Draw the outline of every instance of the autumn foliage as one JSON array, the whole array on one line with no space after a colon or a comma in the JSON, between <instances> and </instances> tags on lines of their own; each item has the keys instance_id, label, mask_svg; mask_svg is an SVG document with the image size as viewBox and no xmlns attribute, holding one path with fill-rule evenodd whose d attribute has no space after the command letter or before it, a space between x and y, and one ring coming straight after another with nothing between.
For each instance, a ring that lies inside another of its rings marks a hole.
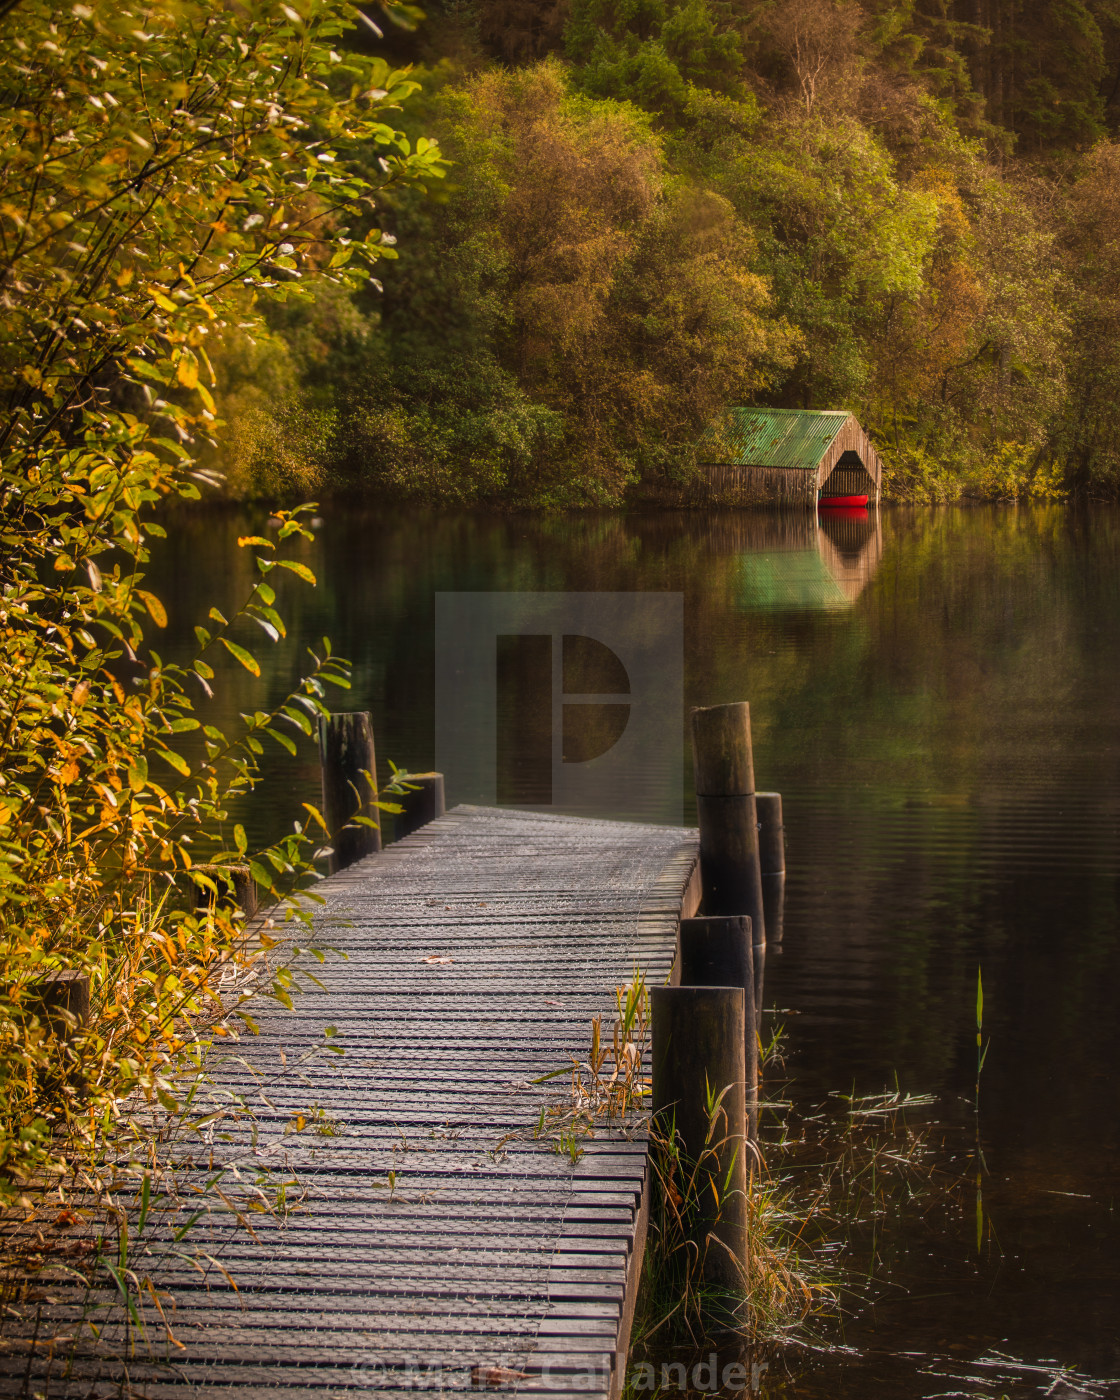
<instances>
[{"instance_id":1,"label":"autumn foliage","mask_svg":"<svg viewBox=\"0 0 1120 1400\"><path fill-rule=\"evenodd\" d=\"M199 618L194 655L174 664L160 653L165 607L143 580L163 501L197 498L208 477L195 460L217 420L208 344L232 321L251 323L261 297L300 294L307 265L324 281L353 288L390 249L370 213L382 188L439 172L437 153L426 143L410 143L385 119L414 86L384 63L339 53L356 12L337 0L216 6L194 1L64 7L28 0L0 11L0 299L0 903L0 1200L14 1196L34 1171L77 1169L124 1114L131 1094L175 1108L176 1070L231 1008L226 975L246 959L239 918L223 897L209 909L199 893L223 893L213 866L246 861L265 895L306 885L322 825L313 809L300 810L288 838L254 851L227 806L252 790L269 744L291 750L325 707L328 684L346 685L346 667L321 648L290 696L271 712L247 714L235 735L209 725L205 708L219 655L260 674L240 625L274 641L285 632L275 593L280 577L315 581L291 548L305 531L299 511L281 515L273 533L241 541L255 562L240 616ZM88 975L91 1017L84 1027L49 1012L48 981L61 970ZM344 152L358 141L380 153L373 179L345 169Z\"/></svg>"},{"instance_id":2,"label":"autumn foliage","mask_svg":"<svg viewBox=\"0 0 1120 1400\"><path fill-rule=\"evenodd\" d=\"M435 194L391 196L387 218L403 254L383 276L384 292L341 302L332 296L270 315L271 338L224 347L217 373L231 404L222 458L234 494L300 489L303 482L430 501L556 506L621 504L688 475L691 445L716 409L732 402L853 410L873 435L886 465L888 494L919 499L1117 492L1120 475L1110 422L1117 362L1110 307L1119 284L1108 250L1120 67L1120 13L1111 0L956 0L951 5L872 0L549 0L430 0L427 23L410 43L425 67L424 93L406 121L438 134L454 163ZM247 363L270 383L271 403L254 399Z\"/></svg>"}]
</instances>

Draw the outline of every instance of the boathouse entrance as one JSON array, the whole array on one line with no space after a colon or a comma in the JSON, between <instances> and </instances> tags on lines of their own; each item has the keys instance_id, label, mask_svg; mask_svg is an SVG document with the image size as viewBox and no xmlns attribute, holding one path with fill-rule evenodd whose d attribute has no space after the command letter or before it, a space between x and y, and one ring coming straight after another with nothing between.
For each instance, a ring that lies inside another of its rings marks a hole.
<instances>
[{"instance_id":1,"label":"boathouse entrance","mask_svg":"<svg viewBox=\"0 0 1120 1400\"><path fill-rule=\"evenodd\" d=\"M732 408L710 427L697 444L697 461L701 469L700 487L711 504L745 505L756 504L814 508L820 500L832 497L866 496L869 506L879 503L882 467L876 450L855 416L841 410L800 410L757 408Z\"/></svg>"}]
</instances>

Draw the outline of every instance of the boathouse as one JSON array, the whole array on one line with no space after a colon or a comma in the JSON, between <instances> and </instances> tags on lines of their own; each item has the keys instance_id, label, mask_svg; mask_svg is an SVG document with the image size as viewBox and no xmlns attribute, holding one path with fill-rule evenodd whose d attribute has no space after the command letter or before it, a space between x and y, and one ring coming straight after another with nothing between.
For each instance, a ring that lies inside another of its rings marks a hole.
<instances>
[{"instance_id":1,"label":"boathouse","mask_svg":"<svg viewBox=\"0 0 1120 1400\"><path fill-rule=\"evenodd\" d=\"M868 505L878 503L882 472L880 458L855 416L841 410L797 410L762 408L732 408L705 432L697 445L697 461L701 469L705 492L713 502L732 504L800 505L811 508L829 497L867 496Z\"/></svg>"}]
</instances>

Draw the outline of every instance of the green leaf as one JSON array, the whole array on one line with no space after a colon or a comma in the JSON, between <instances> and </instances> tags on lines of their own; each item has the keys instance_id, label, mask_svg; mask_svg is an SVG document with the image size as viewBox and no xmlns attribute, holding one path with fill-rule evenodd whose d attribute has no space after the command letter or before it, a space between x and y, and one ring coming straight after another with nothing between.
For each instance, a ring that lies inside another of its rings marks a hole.
<instances>
[{"instance_id":1,"label":"green leaf","mask_svg":"<svg viewBox=\"0 0 1120 1400\"><path fill-rule=\"evenodd\" d=\"M277 565L294 573L301 579L314 587L317 582L316 577L308 567L296 561L286 560L277 560Z\"/></svg>"},{"instance_id":2,"label":"green leaf","mask_svg":"<svg viewBox=\"0 0 1120 1400\"><path fill-rule=\"evenodd\" d=\"M249 863L252 876L258 885L267 891L272 891L274 886L272 873L258 861L252 860Z\"/></svg>"},{"instance_id":3,"label":"green leaf","mask_svg":"<svg viewBox=\"0 0 1120 1400\"><path fill-rule=\"evenodd\" d=\"M232 642L228 638L222 637L221 641L226 650L237 659L246 670L256 677L260 677L261 673L259 664L249 651L237 644Z\"/></svg>"},{"instance_id":4,"label":"green leaf","mask_svg":"<svg viewBox=\"0 0 1120 1400\"><path fill-rule=\"evenodd\" d=\"M190 766L182 756L167 749L157 748L156 754L184 777L190 777Z\"/></svg>"},{"instance_id":5,"label":"green leaf","mask_svg":"<svg viewBox=\"0 0 1120 1400\"><path fill-rule=\"evenodd\" d=\"M297 752L296 744L289 736L271 727L265 727L265 732L292 755L295 756Z\"/></svg>"}]
</instances>

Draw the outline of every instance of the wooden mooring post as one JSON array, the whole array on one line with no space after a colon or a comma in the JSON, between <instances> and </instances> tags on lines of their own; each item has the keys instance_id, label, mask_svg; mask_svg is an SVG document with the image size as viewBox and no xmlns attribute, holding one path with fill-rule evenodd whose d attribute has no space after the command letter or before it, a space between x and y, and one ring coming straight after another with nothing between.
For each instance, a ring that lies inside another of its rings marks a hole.
<instances>
[{"instance_id":1,"label":"wooden mooring post","mask_svg":"<svg viewBox=\"0 0 1120 1400\"><path fill-rule=\"evenodd\" d=\"M78 1096L84 1096L87 1085L74 1042L89 1023L91 1006L91 986L89 974L66 968L49 973L30 990L29 1008L37 1014L58 1046L58 1061L48 1068L42 1067L36 1071L42 1082L58 1084L65 1081Z\"/></svg>"},{"instance_id":2,"label":"wooden mooring post","mask_svg":"<svg viewBox=\"0 0 1120 1400\"><path fill-rule=\"evenodd\" d=\"M777 793L755 793L759 830L760 861L765 919L766 941L780 953L783 935L784 915L785 860L784 826L781 795ZM756 982L761 970L756 965Z\"/></svg>"},{"instance_id":3,"label":"wooden mooring post","mask_svg":"<svg viewBox=\"0 0 1120 1400\"><path fill-rule=\"evenodd\" d=\"M402 809L399 813L395 813L393 821L394 836L398 840L416 831L436 818L446 813L444 778L441 773L432 773L410 774L401 780L407 791L392 798Z\"/></svg>"},{"instance_id":4,"label":"wooden mooring post","mask_svg":"<svg viewBox=\"0 0 1120 1400\"><path fill-rule=\"evenodd\" d=\"M765 942L765 919L760 862L758 821L748 703L739 703L692 709L692 727L695 786L700 836L700 865L703 890L702 911L708 915L747 915L751 920L755 943Z\"/></svg>"},{"instance_id":5,"label":"wooden mooring post","mask_svg":"<svg viewBox=\"0 0 1120 1400\"><path fill-rule=\"evenodd\" d=\"M681 920L679 940L679 967L680 985L686 987L707 986L740 987L744 990L744 1083L748 1124L752 1140L757 1140L758 1102L758 1010L762 988L758 985L759 965L764 955L762 948L754 946L750 918L742 915L687 918Z\"/></svg>"},{"instance_id":6,"label":"wooden mooring post","mask_svg":"<svg viewBox=\"0 0 1120 1400\"><path fill-rule=\"evenodd\" d=\"M755 794L759 838L760 870L763 877L785 873L785 855L784 830L781 794L770 792Z\"/></svg>"},{"instance_id":7,"label":"wooden mooring post","mask_svg":"<svg viewBox=\"0 0 1120 1400\"><path fill-rule=\"evenodd\" d=\"M322 774L323 814L333 849L329 862L329 872L334 873L383 848L378 820L375 749L372 718L369 712L347 712L320 716L319 741Z\"/></svg>"},{"instance_id":8,"label":"wooden mooring post","mask_svg":"<svg viewBox=\"0 0 1120 1400\"><path fill-rule=\"evenodd\" d=\"M242 912L246 919L252 918L258 911L258 891L249 866L240 864L222 865L205 864L193 867L193 873L207 876L217 888L218 894L205 885L195 882L193 886L195 913L201 913L220 904L230 905Z\"/></svg>"},{"instance_id":9,"label":"wooden mooring post","mask_svg":"<svg viewBox=\"0 0 1120 1400\"><path fill-rule=\"evenodd\" d=\"M50 973L34 986L33 1005L59 1041L68 1041L88 1024L90 1013L90 980L88 974L68 969Z\"/></svg>"},{"instance_id":10,"label":"wooden mooring post","mask_svg":"<svg viewBox=\"0 0 1120 1400\"><path fill-rule=\"evenodd\" d=\"M704 1281L736 1292L745 1288L747 1262L747 1136L745 1042L746 993L742 987L651 987L653 1053L652 1076L652 1108L659 1133L666 1138L674 1129L682 1165L675 1182L678 1190L687 1191L693 1241L700 1251ZM719 1108L709 1124L708 1101L719 1098Z\"/></svg>"}]
</instances>

